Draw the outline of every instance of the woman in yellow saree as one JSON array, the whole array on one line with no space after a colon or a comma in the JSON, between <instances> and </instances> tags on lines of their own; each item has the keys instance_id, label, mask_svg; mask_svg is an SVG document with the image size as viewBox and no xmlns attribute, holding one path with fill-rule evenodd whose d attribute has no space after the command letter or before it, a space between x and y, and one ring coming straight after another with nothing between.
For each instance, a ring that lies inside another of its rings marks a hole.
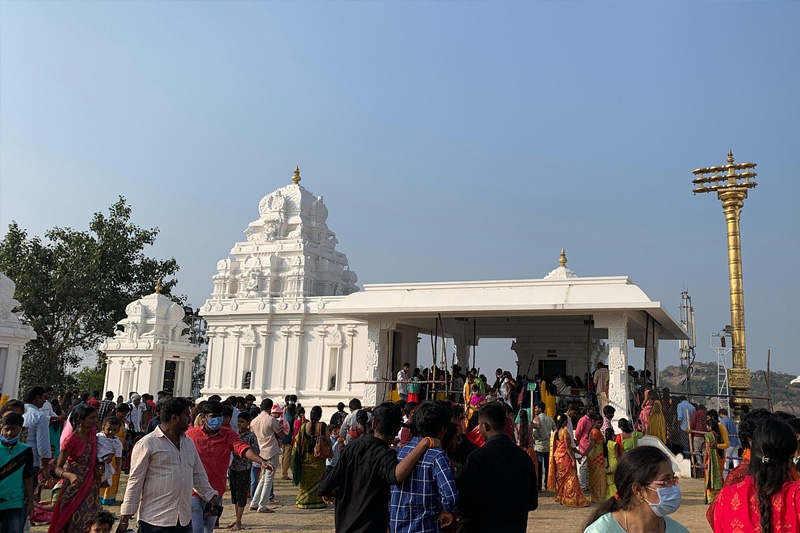
<instances>
[{"instance_id":1,"label":"woman in yellow saree","mask_svg":"<svg viewBox=\"0 0 800 533\"><path fill-rule=\"evenodd\" d=\"M590 432L590 443L587 454L588 466L588 482L590 494L590 501L594 503L601 503L607 499L607 484L605 467L606 463L605 451L605 440L600 430L602 423L602 417L596 414L593 420L593 426Z\"/></svg>"},{"instance_id":2,"label":"woman in yellow saree","mask_svg":"<svg viewBox=\"0 0 800 533\"><path fill-rule=\"evenodd\" d=\"M661 442L666 444L666 423L661 402L657 398L653 402L652 410L649 422L649 434L661 440Z\"/></svg>"},{"instance_id":3,"label":"woman in yellow saree","mask_svg":"<svg viewBox=\"0 0 800 533\"><path fill-rule=\"evenodd\" d=\"M588 503L581 489L577 474L576 461L574 456L575 450L567 426L567 415L559 415L557 419L555 436L553 442L554 447L551 456L555 465L550 475L555 476L554 480L557 492L556 500L561 504L568 507L586 507Z\"/></svg>"},{"instance_id":4,"label":"woman in yellow saree","mask_svg":"<svg viewBox=\"0 0 800 533\"><path fill-rule=\"evenodd\" d=\"M545 413L551 418L555 420L556 416L556 398L557 392L552 384L542 378L540 386L542 400L545 404Z\"/></svg>"}]
</instances>

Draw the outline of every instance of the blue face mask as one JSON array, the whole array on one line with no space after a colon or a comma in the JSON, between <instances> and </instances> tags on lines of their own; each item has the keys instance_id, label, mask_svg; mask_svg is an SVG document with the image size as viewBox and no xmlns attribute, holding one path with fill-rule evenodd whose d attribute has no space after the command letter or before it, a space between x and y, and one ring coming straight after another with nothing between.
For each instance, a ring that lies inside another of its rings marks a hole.
<instances>
[{"instance_id":1,"label":"blue face mask","mask_svg":"<svg viewBox=\"0 0 800 533\"><path fill-rule=\"evenodd\" d=\"M221 429L223 420L223 416L218 416L216 417L208 418L206 422L207 427L212 431L217 431Z\"/></svg>"},{"instance_id":2,"label":"blue face mask","mask_svg":"<svg viewBox=\"0 0 800 533\"><path fill-rule=\"evenodd\" d=\"M16 436L10 439L8 439L0 434L0 442L7 445L12 445L18 442L20 435L21 434L17 434Z\"/></svg>"},{"instance_id":3,"label":"blue face mask","mask_svg":"<svg viewBox=\"0 0 800 533\"><path fill-rule=\"evenodd\" d=\"M669 486L656 489L647 488L650 490L655 490L659 497L658 503L652 503L648 502L651 508L656 516L663 517L673 513L679 508L682 500L682 497L679 485Z\"/></svg>"}]
</instances>

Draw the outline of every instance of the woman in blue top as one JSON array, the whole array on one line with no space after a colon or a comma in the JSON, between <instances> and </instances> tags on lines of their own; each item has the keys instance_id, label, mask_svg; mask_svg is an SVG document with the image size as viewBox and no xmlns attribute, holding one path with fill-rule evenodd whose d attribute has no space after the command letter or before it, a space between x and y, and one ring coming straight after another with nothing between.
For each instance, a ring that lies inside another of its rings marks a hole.
<instances>
[{"instance_id":1,"label":"woman in blue top","mask_svg":"<svg viewBox=\"0 0 800 533\"><path fill-rule=\"evenodd\" d=\"M628 451L619 460L614 476L614 480L617 490L613 497L598 507L587 522L584 533L635 533L639 532L658 533L688 533L687 529L667 516L677 510L681 502L681 492L669 458L660 449L649 446L642 446Z\"/></svg>"}]
</instances>

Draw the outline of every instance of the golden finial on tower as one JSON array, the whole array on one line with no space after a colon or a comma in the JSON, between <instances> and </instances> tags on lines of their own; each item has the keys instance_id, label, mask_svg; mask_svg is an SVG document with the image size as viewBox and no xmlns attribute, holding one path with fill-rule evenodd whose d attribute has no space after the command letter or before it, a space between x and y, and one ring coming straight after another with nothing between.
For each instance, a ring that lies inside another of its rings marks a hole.
<instances>
[{"instance_id":1,"label":"golden finial on tower","mask_svg":"<svg viewBox=\"0 0 800 533\"><path fill-rule=\"evenodd\" d=\"M299 170L299 166L296 166L296 167L293 174L292 180L294 184L298 184L301 180L300 172Z\"/></svg>"},{"instance_id":2,"label":"golden finial on tower","mask_svg":"<svg viewBox=\"0 0 800 533\"><path fill-rule=\"evenodd\" d=\"M566 267L567 259L564 248L562 248L561 251L559 261L561 267Z\"/></svg>"},{"instance_id":3,"label":"golden finial on tower","mask_svg":"<svg viewBox=\"0 0 800 533\"><path fill-rule=\"evenodd\" d=\"M733 164L734 162L734 157L731 149L729 149L727 160L727 161L729 164Z\"/></svg>"},{"instance_id":4,"label":"golden finial on tower","mask_svg":"<svg viewBox=\"0 0 800 533\"><path fill-rule=\"evenodd\" d=\"M157 281L155 288L155 292L158 294L161 294L163 290L162 281L162 280L160 277Z\"/></svg>"}]
</instances>

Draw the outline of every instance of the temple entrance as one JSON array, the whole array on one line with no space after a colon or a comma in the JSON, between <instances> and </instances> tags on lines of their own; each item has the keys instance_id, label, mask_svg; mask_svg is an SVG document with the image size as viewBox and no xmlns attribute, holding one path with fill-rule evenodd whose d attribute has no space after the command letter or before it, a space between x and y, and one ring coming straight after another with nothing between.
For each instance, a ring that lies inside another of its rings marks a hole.
<instances>
[{"instance_id":1,"label":"temple entrance","mask_svg":"<svg viewBox=\"0 0 800 533\"><path fill-rule=\"evenodd\" d=\"M165 362L165 366L163 378L163 385L162 390L167 393L171 395L174 393L175 384L176 378L177 362L169 360Z\"/></svg>"},{"instance_id":2,"label":"temple entrance","mask_svg":"<svg viewBox=\"0 0 800 533\"><path fill-rule=\"evenodd\" d=\"M540 359L537 372L541 376L546 377L550 377L558 375L567 375L567 361L564 359Z\"/></svg>"}]
</instances>

